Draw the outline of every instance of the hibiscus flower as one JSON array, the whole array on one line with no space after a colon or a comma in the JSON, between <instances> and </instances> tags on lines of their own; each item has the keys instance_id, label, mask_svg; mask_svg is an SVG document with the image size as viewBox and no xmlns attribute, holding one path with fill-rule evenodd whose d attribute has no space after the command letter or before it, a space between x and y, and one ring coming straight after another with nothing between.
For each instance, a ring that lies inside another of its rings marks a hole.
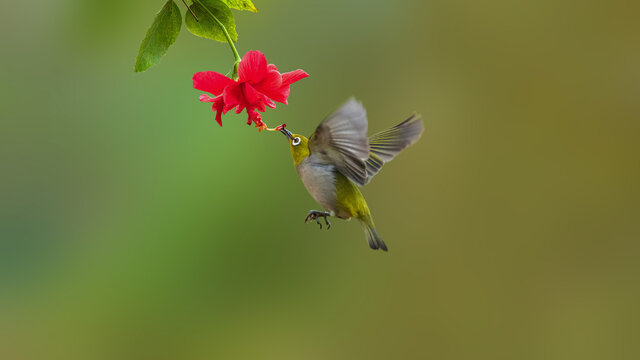
<instances>
[{"instance_id":1,"label":"hibiscus flower","mask_svg":"<svg viewBox=\"0 0 640 360\"><path fill-rule=\"evenodd\" d=\"M261 51L248 51L240 62L238 70L239 78L234 80L222 74L212 71L198 72L193 75L193 88L213 94L213 98L205 94L200 95L200 101L212 103L212 107L216 114L216 121L222 126L221 116L233 108L239 113L246 109L248 116L248 124L254 123L261 129L265 129L266 125L262 121L259 112L264 112L267 107L276 108L274 101L286 104L290 91L290 84L309 76L306 72L301 69L281 74L273 64L268 64L265 56Z\"/></svg>"}]
</instances>

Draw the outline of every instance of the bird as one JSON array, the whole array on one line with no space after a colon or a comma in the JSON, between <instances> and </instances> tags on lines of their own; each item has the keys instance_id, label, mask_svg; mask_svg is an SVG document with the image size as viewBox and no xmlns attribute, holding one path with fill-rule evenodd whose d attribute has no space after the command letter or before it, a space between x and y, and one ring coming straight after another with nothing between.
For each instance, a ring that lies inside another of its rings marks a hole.
<instances>
[{"instance_id":1,"label":"bird","mask_svg":"<svg viewBox=\"0 0 640 360\"><path fill-rule=\"evenodd\" d=\"M308 192L326 211L310 210L305 218L305 223L314 220L322 228L320 218L324 219L327 229L332 226L328 218L333 216L346 220L353 218L358 220L364 230L370 249L388 251L387 246L376 230L372 216L366 201L359 188L367 184L381 169L384 164L389 162L404 149L417 141L423 133L423 122L420 115L414 113L396 126L367 137L368 123L366 111L362 104L353 97L324 119L309 138L291 132L283 124L279 130L287 137L296 171Z\"/></svg>"}]
</instances>

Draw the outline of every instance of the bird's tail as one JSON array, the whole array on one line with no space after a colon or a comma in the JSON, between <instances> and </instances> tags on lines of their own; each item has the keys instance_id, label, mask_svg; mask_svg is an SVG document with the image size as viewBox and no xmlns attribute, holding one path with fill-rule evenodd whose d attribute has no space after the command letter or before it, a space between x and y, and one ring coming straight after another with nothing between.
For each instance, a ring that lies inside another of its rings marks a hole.
<instances>
[{"instance_id":1,"label":"bird's tail","mask_svg":"<svg viewBox=\"0 0 640 360\"><path fill-rule=\"evenodd\" d=\"M373 226L368 224L363 221L362 223L370 248L376 250L380 249L387 252L388 248Z\"/></svg>"}]
</instances>

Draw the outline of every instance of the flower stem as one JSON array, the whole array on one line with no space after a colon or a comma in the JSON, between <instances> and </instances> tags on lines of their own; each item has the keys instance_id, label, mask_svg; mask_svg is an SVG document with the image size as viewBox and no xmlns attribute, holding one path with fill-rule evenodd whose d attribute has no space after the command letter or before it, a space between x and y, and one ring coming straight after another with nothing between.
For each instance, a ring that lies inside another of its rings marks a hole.
<instances>
[{"instance_id":1,"label":"flower stem","mask_svg":"<svg viewBox=\"0 0 640 360\"><path fill-rule=\"evenodd\" d=\"M236 80L238 79L238 67L241 60L233 41L230 36L226 28L218 18L205 6L203 4L200 0L194 0L192 1L200 5L208 14L221 28L230 46L233 53L235 59L232 76L233 79Z\"/></svg>"}]
</instances>

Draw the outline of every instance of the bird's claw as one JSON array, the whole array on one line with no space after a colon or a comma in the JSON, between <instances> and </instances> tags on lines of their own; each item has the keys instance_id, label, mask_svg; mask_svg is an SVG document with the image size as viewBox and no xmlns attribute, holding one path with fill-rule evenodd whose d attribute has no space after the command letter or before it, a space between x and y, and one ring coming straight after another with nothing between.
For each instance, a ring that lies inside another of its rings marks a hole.
<instances>
[{"instance_id":1,"label":"bird's claw","mask_svg":"<svg viewBox=\"0 0 640 360\"><path fill-rule=\"evenodd\" d=\"M319 219L321 217L323 217L326 225L327 225L327 230L330 229L331 225L327 217L332 215L328 212L324 212L315 210L311 210L308 214L305 219L305 223L306 223L311 220L315 220L318 225L319 225L320 229L322 229L322 225Z\"/></svg>"}]
</instances>

